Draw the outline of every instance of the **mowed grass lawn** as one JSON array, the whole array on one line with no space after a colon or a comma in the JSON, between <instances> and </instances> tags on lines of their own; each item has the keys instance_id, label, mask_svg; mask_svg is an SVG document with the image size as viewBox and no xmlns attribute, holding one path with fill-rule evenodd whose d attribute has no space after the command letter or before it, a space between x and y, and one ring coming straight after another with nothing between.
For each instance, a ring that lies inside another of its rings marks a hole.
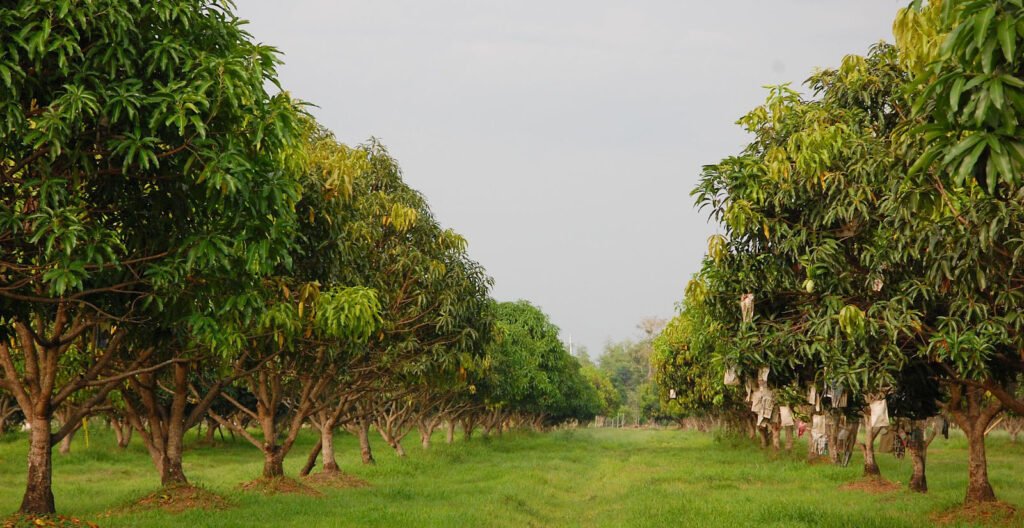
<instances>
[{"instance_id":1,"label":"mowed grass lawn","mask_svg":"<svg viewBox=\"0 0 1024 528\"><path fill-rule=\"evenodd\" d=\"M69 456L55 455L55 490L59 512L95 521L102 526L164 527L264 526L287 527L382 526L392 527L525 526L606 526L839 527L934 527L933 515L960 503L966 486L966 453L963 438L937 439L929 453L928 479L931 490L926 496L903 491L877 495L840 487L860 477L859 456L846 469L802 462L803 447L798 445L792 458L776 457L742 441L673 430L581 429L540 434L522 433L445 445L439 435L432 450L423 452L411 436L407 439L408 459L398 459L381 441L376 443L377 466L362 466L354 437L340 436L338 444L341 468L371 483L367 488L324 490L323 496L268 496L239 490L238 485L260 475L261 454L243 441L222 443L215 447L192 446L185 456L185 469L193 482L228 498L234 505L225 511L115 513L122 507L158 488L158 479L142 446L136 442L126 451L117 450L110 434L93 426L88 449L80 432ZM1000 499L1024 508L1024 445L1014 445L998 433L990 442L990 475ZM26 444L23 436L8 435L0 441L0 512L16 510L22 493ZM905 484L910 474L910 460L879 456L884 476ZM287 462L285 471L295 476L314 438L306 434Z\"/></svg>"}]
</instances>

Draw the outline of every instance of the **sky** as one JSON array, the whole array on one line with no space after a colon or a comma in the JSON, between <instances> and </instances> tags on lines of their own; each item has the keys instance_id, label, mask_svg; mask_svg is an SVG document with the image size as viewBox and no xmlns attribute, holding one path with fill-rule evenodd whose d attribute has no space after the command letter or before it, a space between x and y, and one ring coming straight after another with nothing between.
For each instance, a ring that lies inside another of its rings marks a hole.
<instances>
[{"instance_id":1,"label":"sky","mask_svg":"<svg viewBox=\"0 0 1024 528\"><path fill-rule=\"evenodd\" d=\"M285 55L280 77L285 90L316 105L314 116L348 145L379 137L401 164L407 183L424 193L438 219L467 238L471 256L485 266L495 281L493 296L499 300L526 299L543 308L568 339L597 357L607 341L639 337L638 322L645 317L671 317L715 230L689 197L703 166L738 152L748 139L734 121L765 100L765 85L802 82L818 67L836 67L846 53L863 53L878 40L891 40L891 20L907 0L618 0L291 0L236 0L237 12L257 41L276 46Z\"/></svg>"}]
</instances>

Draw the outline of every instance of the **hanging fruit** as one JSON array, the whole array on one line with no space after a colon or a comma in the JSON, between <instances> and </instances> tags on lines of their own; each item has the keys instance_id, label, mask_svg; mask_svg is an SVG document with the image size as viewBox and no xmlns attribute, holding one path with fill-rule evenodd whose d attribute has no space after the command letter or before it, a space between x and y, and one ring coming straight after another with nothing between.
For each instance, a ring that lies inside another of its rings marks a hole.
<instances>
[{"instance_id":1,"label":"hanging fruit","mask_svg":"<svg viewBox=\"0 0 1024 528\"><path fill-rule=\"evenodd\" d=\"M852 336L858 335L864 332L865 326L865 314L859 307L852 305L846 305L839 311L839 323L840 327L847 335Z\"/></svg>"}]
</instances>

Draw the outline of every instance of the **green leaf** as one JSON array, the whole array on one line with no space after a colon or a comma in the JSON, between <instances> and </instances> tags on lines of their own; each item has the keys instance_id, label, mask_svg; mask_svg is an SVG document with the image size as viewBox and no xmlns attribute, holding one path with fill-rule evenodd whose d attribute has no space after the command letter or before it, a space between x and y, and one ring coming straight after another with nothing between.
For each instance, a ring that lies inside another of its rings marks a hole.
<instances>
[{"instance_id":1,"label":"green leaf","mask_svg":"<svg viewBox=\"0 0 1024 528\"><path fill-rule=\"evenodd\" d=\"M955 111L959 108L961 96L966 82L965 78L961 76L955 80L950 91L949 102L951 109Z\"/></svg>"},{"instance_id":2,"label":"green leaf","mask_svg":"<svg viewBox=\"0 0 1024 528\"><path fill-rule=\"evenodd\" d=\"M1012 17L1007 14L1000 17L998 25L998 37L1003 54L1006 61L1012 64L1014 63L1014 56L1016 40L1016 35L1014 29L1014 21Z\"/></svg>"},{"instance_id":3,"label":"green leaf","mask_svg":"<svg viewBox=\"0 0 1024 528\"><path fill-rule=\"evenodd\" d=\"M964 157L955 175L955 180L958 185L963 185L971 174L976 163L980 156L988 146L985 142L978 142L972 151L968 155Z\"/></svg>"},{"instance_id":4,"label":"green leaf","mask_svg":"<svg viewBox=\"0 0 1024 528\"><path fill-rule=\"evenodd\" d=\"M974 42L976 47L981 48L987 35L988 29L996 13L996 9L995 6L990 6L976 16L974 26Z\"/></svg>"},{"instance_id":5,"label":"green leaf","mask_svg":"<svg viewBox=\"0 0 1024 528\"><path fill-rule=\"evenodd\" d=\"M1003 107L1004 98L1003 93L1003 87L999 78L995 78L988 84L988 89L992 103L996 108L1001 110Z\"/></svg>"},{"instance_id":6,"label":"green leaf","mask_svg":"<svg viewBox=\"0 0 1024 528\"><path fill-rule=\"evenodd\" d=\"M969 149L973 147L985 138L984 134L976 133L964 138L952 148L947 153L942 162L943 165L947 165L960 157Z\"/></svg>"}]
</instances>

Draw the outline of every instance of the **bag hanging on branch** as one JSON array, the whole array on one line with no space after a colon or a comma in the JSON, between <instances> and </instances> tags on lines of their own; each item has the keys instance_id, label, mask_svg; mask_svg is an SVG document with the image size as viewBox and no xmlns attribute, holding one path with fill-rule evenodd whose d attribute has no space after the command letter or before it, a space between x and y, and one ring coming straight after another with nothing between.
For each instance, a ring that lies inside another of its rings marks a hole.
<instances>
[{"instance_id":1,"label":"bag hanging on branch","mask_svg":"<svg viewBox=\"0 0 1024 528\"><path fill-rule=\"evenodd\" d=\"M815 454L822 455L827 453L828 430L830 418L824 415L816 414L812 416L810 441L814 447Z\"/></svg>"},{"instance_id":2,"label":"bag hanging on branch","mask_svg":"<svg viewBox=\"0 0 1024 528\"><path fill-rule=\"evenodd\" d=\"M747 293L742 295L740 301L742 320L745 323L750 323L753 317L754 301L754 293Z\"/></svg>"},{"instance_id":3,"label":"bag hanging on branch","mask_svg":"<svg viewBox=\"0 0 1024 528\"><path fill-rule=\"evenodd\" d=\"M726 369L724 376L724 384L727 386L736 386L740 384L740 380L735 367L730 367Z\"/></svg>"},{"instance_id":4,"label":"bag hanging on branch","mask_svg":"<svg viewBox=\"0 0 1024 528\"><path fill-rule=\"evenodd\" d=\"M757 417L757 425L760 426L771 420L774 408L774 397L773 392L769 389L763 388L756 391L753 396L753 401L751 406L751 410Z\"/></svg>"},{"instance_id":5,"label":"bag hanging on branch","mask_svg":"<svg viewBox=\"0 0 1024 528\"><path fill-rule=\"evenodd\" d=\"M786 427L795 425L795 423L792 411L789 406L779 406L780 424L782 427Z\"/></svg>"},{"instance_id":6,"label":"bag hanging on branch","mask_svg":"<svg viewBox=\"0 0 1024 528\"><path fill-rule=\"evenodd\" d=\"M882 427L886 427L890 425L890 421L888 412L886 399L878 399L870 402L871 419L870 422L872 428Z\"/></svg>"},{"instance_id":7,"label":"bag hanging on branch","mask_svg":"<svg viewBox=\"0 0 1024 528\"><path fill-rule=\"evenodd\" d=\"M848 403L848 398L849 392L845 388L841 386L837 386L833 393L833 406L839 408L845 408Z\"/></svg>"}]
</instances>

